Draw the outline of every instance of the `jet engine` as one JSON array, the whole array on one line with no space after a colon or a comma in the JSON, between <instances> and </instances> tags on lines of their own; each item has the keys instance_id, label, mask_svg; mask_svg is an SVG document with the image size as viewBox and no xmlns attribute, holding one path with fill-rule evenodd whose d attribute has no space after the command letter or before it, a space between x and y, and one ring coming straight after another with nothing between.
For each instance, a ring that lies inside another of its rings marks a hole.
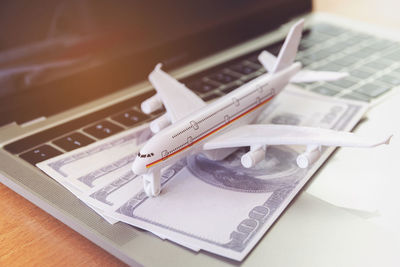
<instances>
[{"instance_id":1,"label":"jet engine","mask_svg":"<svg viewBox=\"0 0 400 267\"><path fill-rule=\"evenodd\" d=\"M308 167L319 159L321 155L321 147L319 146L314 146L310 147L307 147L307 150L303 153L298 156L296 160L297 164L300 168L306 168Z\"/></svg>"},{"instance_id":2,"label":"jet engine","mask_svg":"<svg viewBox=\"0 0 400 267\"><path fill-rule=\"evenodd\" d=\"M241 163L243 167L247 168L251 168L253 167L260 162L265 159L265 155L266 149L265 147L259 147L257 148L251 148L250 151L245 154L241 157Z\"/></svg>"},{"instance_id":3,"label":"jet engine","mask_svg":"<svg viewBox=\"0 0 400 267\"><path fill-rule=\"evenodd\" d=\"M141 109L145 114L149 114L157 110L162 108L163 105L161 100L159 96L157 94L147 99L141 103Z\"/></svg>"},{"instance_id":4,"label":"jet engine","mask_svg":"<svg viewBox=\"0 0 400 267\"><path fill-rule=\"evenodd\" d=\"M156 119L151 122L150 123L150 128L153 133L157 133L171 124L171 121L167 113L165 113L165 114Z\"/></svg>"}]
</instances>

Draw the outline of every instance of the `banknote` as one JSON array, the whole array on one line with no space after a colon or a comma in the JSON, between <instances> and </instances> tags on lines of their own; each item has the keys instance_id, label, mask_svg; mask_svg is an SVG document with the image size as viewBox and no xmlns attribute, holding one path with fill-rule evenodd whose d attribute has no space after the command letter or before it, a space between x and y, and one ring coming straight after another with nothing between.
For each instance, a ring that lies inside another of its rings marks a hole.
<instances>
[{"instance_id":1,"label":"banknote","mask_svg":"<svg viewBox=\"0 0 400 267\"><path fill-rule=\"evenodd\" d=\"M243 168L240 162L241 156L248 151L242 147L222 161L213 161L201 154L193 155L163 170L162 175L162 193L157 198L148 198L143 191L141 178L134 175L129 168L139 148L151 135L146 125L79 149L38 164L38 167L69 189L87 204L96 208L99 213L106 218L110 217L152 232L161 237L196 250L201 249L236 260L242 260L250 251L321 164L326 160L334 148L323 148L322 158L305 170L296 166L296 156L305 149L300 146L271 146L267 148L266 159L251 169ZM259 123L291 124L326 128L349 131L359 121L366 109L366 105L358 102L324 97L289 86L259 117Z\"/></svg>"},{"instance_id":2,"label":"banknote","mask_svg":"<svg viewBox=\"0 0 400 267\"><path fill-rule=\"evenodd\" d=\"M137 154L138 148L152 135L147 125L143 125L129 130L106 139L102 140L90 145L37 164L37 166L83 201L111 224L117 221L104 214L103 210L114 206L125 200L122 194L118 189L123 188L122 192L136 192L142 189L141 179L137 179L130 169L132 163ZM88 198L86 202L86 196L93 196ZM133 185L136 189L131 189Z\"/></svg>"},{"instance_id":3,"label":"banknote","mask_svg":"<svg viewBox=\"0 0 400 267\"><path fill-rule=\"evenodd\" d=\"M125 166L130 166L136 156L137 149L152 135L146 124L141 126L121 133L104 140L99 141L93 144L63 155L53 158L49 161L42 162L36 165L40 168L46 168L45 172L55 179L59 182L68 186L71 190L80 192L89 190L101 186L109 181L105 175L120 169Z\"/></svg>"}]
</instances>

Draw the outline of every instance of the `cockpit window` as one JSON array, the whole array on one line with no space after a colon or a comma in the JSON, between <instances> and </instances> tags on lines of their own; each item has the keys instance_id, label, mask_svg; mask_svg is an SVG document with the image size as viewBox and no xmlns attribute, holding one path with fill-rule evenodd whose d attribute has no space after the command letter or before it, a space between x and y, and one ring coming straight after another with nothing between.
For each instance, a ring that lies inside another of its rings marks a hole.
<instances>
[{"instance_id":1,"label":"cockpit window","mask_svg":"<svg viewBox=\"0 0 400 267\"><path fill-rule=\"evenodd\" d=\"M138 157L143 158L150 157L154 156L154 153L144 154L140 154L140 151L138 154Z\"/></svg>"}]
</instances>

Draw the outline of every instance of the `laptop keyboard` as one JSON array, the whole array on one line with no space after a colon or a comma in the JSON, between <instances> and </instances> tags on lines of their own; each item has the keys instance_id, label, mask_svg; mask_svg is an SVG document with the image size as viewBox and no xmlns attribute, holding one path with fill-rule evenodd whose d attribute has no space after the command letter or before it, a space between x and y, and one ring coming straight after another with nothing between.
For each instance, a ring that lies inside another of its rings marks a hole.
<instances>
[{"instance_id":1,"label":"laptop keyboard","mask_svg":"<svg viewBox=\"0 0 400 267\"><path fill-rule=\"evenodd\" d=\"M328 96L354 99L368 102L382 95L394 87L400 85L400 48L399 43L327 24L318 24L304 32L297 58L306 69L348 72L349 76L340 80L329 82L317 82L306 84L299 84L302 88ZM33 165L37 163L64 153L87 145L125 130L142 124L155 119L165 111L160 110L148 115L141 112L140 103L155 93L155 91L151 91L65 123L13 142L4 146L5 150L20 157ZM224 95L253 79L266 72L256 58L261 51L256 51L249 54L229 61L182 80L185 84L205 101L209 101ZM278 42L265 48L270 52L277 55L283 42Z\"/></svg>"}]
</instances>

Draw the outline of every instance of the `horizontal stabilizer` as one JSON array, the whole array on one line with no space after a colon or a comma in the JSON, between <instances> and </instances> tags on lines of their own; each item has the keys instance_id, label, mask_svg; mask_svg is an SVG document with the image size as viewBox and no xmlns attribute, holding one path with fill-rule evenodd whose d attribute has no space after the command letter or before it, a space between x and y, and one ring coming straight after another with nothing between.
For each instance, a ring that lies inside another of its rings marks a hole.
<instances>
[{"instance_id":1,"label":"horizontal stabilizer","mask_svg":"<svg viewBox=\"0 0 400 267\"><path fill-rule=\"evenodd\" d=\"M305 69L299 71L296 75L291 78L290 82L295 83L305 83L321 81L332 81L341 79L349 75L345 72L318 71L310 70L303 70ZM274 55L265 50L260 53L258 59L263 66L268 72L272 72L273 68L276 63L277 59Z\"/></svg>"},{"instance_id":2,"label":"horizontal stabilizer","mask_svg":"<svg viewBox=\"0 0 400 267\"><path fill-rule=\"evenodd\" d=\"M258 59L259 61L267 71L268 72L272 72L273 69L275 64L276 64L277 58L272 54L265 50L259 54Z\"/></svg>"}]
</instances>

